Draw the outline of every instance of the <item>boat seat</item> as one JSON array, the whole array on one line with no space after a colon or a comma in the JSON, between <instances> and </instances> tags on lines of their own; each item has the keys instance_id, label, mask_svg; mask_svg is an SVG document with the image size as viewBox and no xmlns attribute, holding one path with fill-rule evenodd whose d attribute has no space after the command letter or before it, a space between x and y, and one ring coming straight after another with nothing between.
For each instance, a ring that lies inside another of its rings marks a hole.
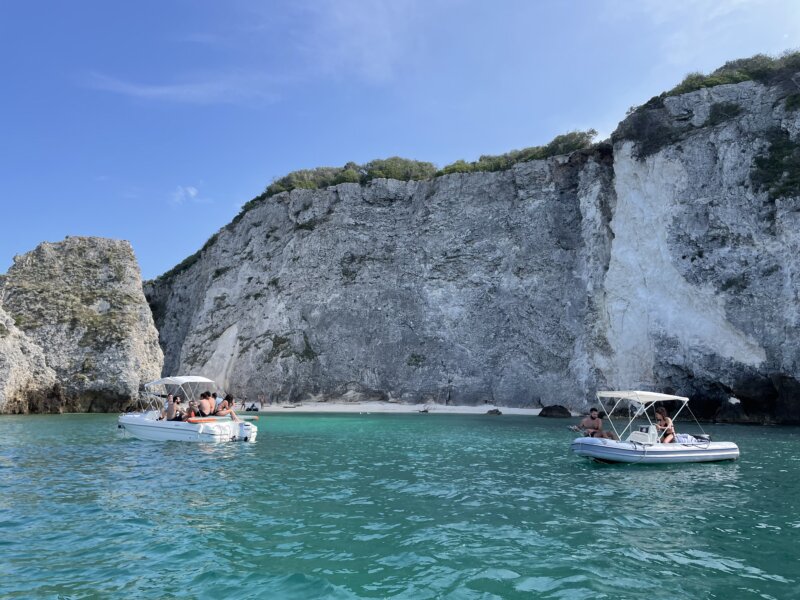
<instances>
[{"instance_id":1,"label":"boat seat","mask_svg":"<svg viewBox=\"0 0 800 600\"><path fill-rule=\"evenodd\" d=\"M645 444L650 444L650 437L647 433L636 431L630 434L627 441L636 443Z\"/></svg>"},{"instance_id":2,"label":"boat seat","mask_svg":"<svg viewBox=\"0 0 800 600\"><path fill-rule=\"evenodd\" d=\"M657 443L658 439L658 435L655 427L651 425L652 426L643 426L637 431L632 431L629 435L627 439L628 442L651 445Z\"/></svg>"}]
</instances>

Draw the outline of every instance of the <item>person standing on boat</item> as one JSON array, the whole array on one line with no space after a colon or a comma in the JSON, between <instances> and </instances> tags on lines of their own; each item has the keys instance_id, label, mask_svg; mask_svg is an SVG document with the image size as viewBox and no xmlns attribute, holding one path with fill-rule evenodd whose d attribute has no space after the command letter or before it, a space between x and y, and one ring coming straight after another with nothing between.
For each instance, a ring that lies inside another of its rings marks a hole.
<instances>
[{"instance_id":1,"label":"person standing on boat","mask_svg":"<svg viewBox=\"0 0 800 600\"><path fill-rule=\"evenodd\" d=\"M172 394L168 394L165 400L161 411L158 420L169 419L168 413L169 407L173 400Z\"/></svg>"},{"instance_id":2,"label":"person standing on boat","mask_svg":"<svg viewBox=\"0 0 800 600\"><path fill-rule=\"evenodd\" d=\"M666 409L660 406L655 409L655 413L657 421L655 426L660 433L662 443L669 443L673 441L675 437L675 431L672 419L668 417Z\"/></svg>"},{"instance_id":3,"label":"person standing on boat","mask_svg":"<svg viewBox=\"0 0 800 600\"><path fill-rule=\"evenodd\" d=\"M165 416L166 420L174 420L176 413L178 407L174 398L172 394L168 394L167 401L165 412Z\"/></svg>"},{"instance_id":4,"label":"person standing on boat","mask_svg":"<svg viewBox=\"0 0 800 600\"><path fill-rule=\"evenodd\" d=\"M593 437L597 434L602 431L602 419L599 418L598 409L593 407L589 410L589 415L580 422L578 428L583 431L585 436Z\"/></svg>"}]
</instances>

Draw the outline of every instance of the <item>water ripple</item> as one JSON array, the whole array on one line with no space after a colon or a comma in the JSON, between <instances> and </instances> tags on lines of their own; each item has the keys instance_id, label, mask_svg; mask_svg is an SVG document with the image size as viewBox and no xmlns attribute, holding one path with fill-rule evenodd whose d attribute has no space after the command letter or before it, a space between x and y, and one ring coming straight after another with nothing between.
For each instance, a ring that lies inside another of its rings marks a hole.
<instances>
[{"instance_id":1,"label":"water ripple","mask_svg":"<svg viewBox=\"0 0 800 600\"><path fill-rule=\"evenodd\" d=\"M597 466L568 454L570 436L559 421L506 417L412 415L280 416L262 420L259 443L212 446L149 443L120 438L111 415L0 418L0 596L6 598L160 597L165 598L617 598L643 595L650 598L789 598L795 592L800 555L794 534L800 526L800 484L795 475L800 430L726 427L718 432L739 442L743 460L732 464L644 467Z\"/></svg>"}]
</instances>

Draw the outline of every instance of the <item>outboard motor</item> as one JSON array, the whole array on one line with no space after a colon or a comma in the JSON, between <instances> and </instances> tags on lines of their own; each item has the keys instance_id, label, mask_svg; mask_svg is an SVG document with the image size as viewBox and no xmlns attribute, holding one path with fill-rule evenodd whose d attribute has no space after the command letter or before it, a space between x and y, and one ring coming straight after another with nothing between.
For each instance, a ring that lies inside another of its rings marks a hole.
<instances>
[{"instance_id":1,"label":"outboard motor","mask_svg":"<svg viewBox=\"0 0 800 600\"><path fill-rule=\"evenodd\" d=\"M247 422L240 422L238 430L238 440L248 442L254 442L257 434L257 428L251 424Z\"/></svg>"}]
</instances>

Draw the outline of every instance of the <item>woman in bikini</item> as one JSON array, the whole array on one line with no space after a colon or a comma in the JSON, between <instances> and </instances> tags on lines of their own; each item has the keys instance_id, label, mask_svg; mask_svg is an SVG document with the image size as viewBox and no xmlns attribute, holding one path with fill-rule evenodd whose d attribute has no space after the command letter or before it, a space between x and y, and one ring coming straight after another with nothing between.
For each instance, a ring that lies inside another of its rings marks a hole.
<instances>
[{"instance_id":1,"label":"woman in bikini","mask_svg":"<svg viewBox=\"0 0 800 600\"><path fill-rule=\"evenodd\" d=\"M673 441L675 437L675 431L672 419L668 417L666 409L663 407L657 407L655 411L657 421L656 426L657 430L661 433L661 443L669 443Z\"/></svg>"}]
</instances>

